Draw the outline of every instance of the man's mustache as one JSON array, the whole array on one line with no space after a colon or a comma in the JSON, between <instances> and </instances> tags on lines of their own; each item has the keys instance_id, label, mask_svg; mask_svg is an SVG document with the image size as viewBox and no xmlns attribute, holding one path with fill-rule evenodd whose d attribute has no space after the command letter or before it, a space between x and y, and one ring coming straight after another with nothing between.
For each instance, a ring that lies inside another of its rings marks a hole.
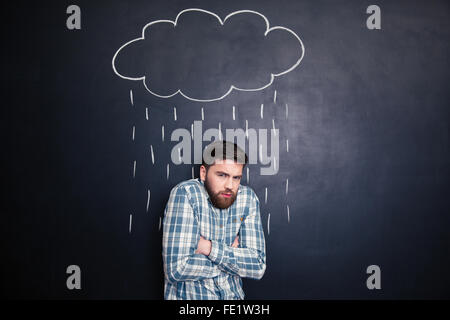
<instances>
[{"instance_id":1,"label":"man's mustache","mask_svg":"<svg viewBox=\"0 0 450 320\"><path fill-rule=\"evenodd\" d=\"M230 194L234 196L235 193L230 189L226 189L226 190L218 192L218 194L224 194L222 193Z\"/></svg>"}]
</instances>

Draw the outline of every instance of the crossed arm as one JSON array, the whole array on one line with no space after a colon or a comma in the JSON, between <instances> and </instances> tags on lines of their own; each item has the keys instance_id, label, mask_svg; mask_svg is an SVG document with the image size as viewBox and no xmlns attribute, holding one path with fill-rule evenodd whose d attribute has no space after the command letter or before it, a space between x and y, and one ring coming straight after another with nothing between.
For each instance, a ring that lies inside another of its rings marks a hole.
<instances>
[{"instance_id":1,"label":"crossed arm","mask_svg":"<svg viewBox=\"0 0 450 320\"><path fill-rule=\"evenodd\" d=\"M173 188L166 207L163 226L163 251L164 271L169 282L184 281L193 281L216 277L223 272L248 278L261 279L265 271L266 266L265 259L265 243L259 211L259 202L256 195L252 196L249 214L243 222L240 231L240 238L235 240L232 246L215 240L207 240L200 235L200 228L196 219L186 191L183 187Z\"/></svg>"}]
</instances>

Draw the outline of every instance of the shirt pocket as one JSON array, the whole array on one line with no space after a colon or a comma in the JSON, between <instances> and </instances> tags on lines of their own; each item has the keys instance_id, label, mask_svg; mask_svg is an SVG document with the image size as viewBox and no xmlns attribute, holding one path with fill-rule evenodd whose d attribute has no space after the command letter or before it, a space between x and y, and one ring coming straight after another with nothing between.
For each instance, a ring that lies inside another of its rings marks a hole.
<instances>
[{"instance_id":1,"label":"shirt pocket","mask_svg":"<svg viewBox=\"0 0 450 320\"><path fill-rule=\"evenodd\" d=\"M226 244L230 246L233 244L235 238L238 234L240 230L240 228L244 218L243 213L236 213L236 214L230 217L227 222L225 240ZM240 239L237 240L240 242Z\"/></svg>"}]
</instances>

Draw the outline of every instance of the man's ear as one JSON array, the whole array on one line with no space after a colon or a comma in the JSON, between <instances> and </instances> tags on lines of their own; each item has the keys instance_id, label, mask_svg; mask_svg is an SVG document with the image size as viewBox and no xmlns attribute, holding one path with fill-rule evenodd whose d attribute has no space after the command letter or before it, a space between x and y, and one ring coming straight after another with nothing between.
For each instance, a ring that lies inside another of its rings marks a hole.
<instances>
[{"instance_id":1,"label":"man's ear","mask_svg":"<svg viewBox=\"0 0 450 320\"><path fill-rule=\"evenodd\" d=\"M200 168L200 177L201 181L203 181L204 182L206 178L206 167L203 165L201 165Z\"/></svg>"}]
</instances>

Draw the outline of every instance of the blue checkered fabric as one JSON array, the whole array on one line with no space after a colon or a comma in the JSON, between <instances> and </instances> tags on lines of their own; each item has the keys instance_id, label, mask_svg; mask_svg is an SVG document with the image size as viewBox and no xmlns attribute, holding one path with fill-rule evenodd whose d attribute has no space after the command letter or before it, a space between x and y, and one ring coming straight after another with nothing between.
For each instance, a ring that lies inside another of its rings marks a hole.
<instances>
[{"instance_id":1,"label":"blue checkered fabric","mask_svg":"<svg viewBox=\"0 0 450 320\"><path fill-rule=\"evenodd\" d=\"M168 300L225 300L244 299L244 293L242 287L242 278L262 279L266 268L265 240L260 215L259 200L255 193L250 187L240 184L234 204L226 209L219 209L213 206L202 181L197 178L182 182L173 188L164 212L163 227L163 256L165 280L164 287L164 298ZM201 235L212 242L212 248L209 256L194 253ZM231 247L236 235L239 235L239 248Z\"/></svg>"}]
</instances>

